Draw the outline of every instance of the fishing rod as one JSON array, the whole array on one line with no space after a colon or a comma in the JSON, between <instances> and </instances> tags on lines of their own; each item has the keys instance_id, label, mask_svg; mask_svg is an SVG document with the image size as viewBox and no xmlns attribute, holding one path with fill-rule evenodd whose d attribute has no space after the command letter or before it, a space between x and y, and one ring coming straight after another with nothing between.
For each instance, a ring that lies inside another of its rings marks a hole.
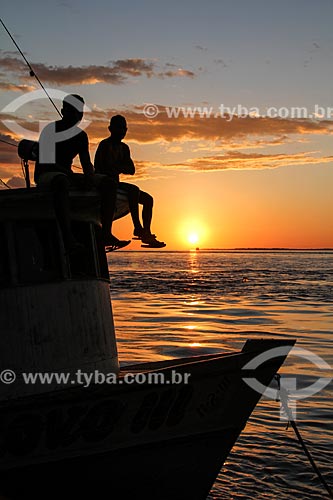
<instances>
[{"instance_id":1,"label":"fishing rod","mask_svg":"<svg viewBox=\"0 0 333 500\"><path fill-rule=\"evenodd\" d=\"M59 110L54 102L36 73L20 48L8 29L2 19L0 17L0 21L2 25L14 44L17 49L21 55L29 69L29 73L31 77L35 77L37 81L45 93L60 117L62 117L62 116Z\"/></svg>"},{"instance_id":2,"label":"fishing rod","mask_svg":"<svg viewBox=\"0 0 333 500\"><path fill-rule=\"evenodd\" d=\"M0 139L0 142L2 142L6 144L10 145L14 147L18 147L18 145L10 142L3 139Z\"/></svg>"},{"instance_id":3,"label":"fishing rod","mask_svg":"<svg viewBox=\"0 0 333 500\"><path fill-rule=\"evenodd\" d=\"M53 106L62 119L62 115L54 102L36 73L30 63L27 59L19 46L10 32L1 18L0 17L0 21L2 25L22 57L29 69L29 73L31 77L35 77L37 81L43 90ZM29 173L27 169L27 165L24 165L25 168L23 170L23 164L22 166L23 173L27 183L27 187L30 187ZM18 145L14 144L0 138L0 142L8 144L15 147L18 147ZM0 182L7 187L10 188L4 181L0 177ZM78 167L73 166L77 169Z\"/></svg>"},{"instance_id":4,"label":"fishing rod","mask_svg":"<svg viewBox=\"0 0 333 500\"><path fill-rule=\"evenodd\" d=\"M0 22L12 41L22 57L29 69L29 73L30 77L35 77L37 81L46 95L49 100L59 115L62 119L62 116L59 110L49 94L41 81L28 60L10 32L1 18L0 17ZM28 164L27 160L22 159L21 164L24 177L26 182L27 188L31 187L30 186L30 181ZM11 143L2 139L0 139L1 142L17 147L18 146ZM0 178L0 182L9 189L11 187Z\"/></svg>"}]
</instances>

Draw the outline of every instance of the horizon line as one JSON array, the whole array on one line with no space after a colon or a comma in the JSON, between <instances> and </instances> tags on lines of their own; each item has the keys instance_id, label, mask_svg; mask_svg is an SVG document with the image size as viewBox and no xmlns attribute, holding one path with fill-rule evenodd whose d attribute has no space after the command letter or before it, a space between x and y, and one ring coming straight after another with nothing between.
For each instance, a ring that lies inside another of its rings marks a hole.
<instances>
[{"instance_id":1,"label":"horizon line","mask_svg":"<svg viewBox=\"0 0 333 500\"><path fill-rule=\"evenodd\" d=\"M295 248L291 247L245 247L223 248L198 248L180 249L166 249L162 248L160 249L154 248L132 249L126 248L121 251L133 252L152 251L175 252L199 252L218 251L222 252L243 251L293 251L306 252L333 251L333 247L321 247L305 248L299 247Z\"/></svg>"}]
</instances>

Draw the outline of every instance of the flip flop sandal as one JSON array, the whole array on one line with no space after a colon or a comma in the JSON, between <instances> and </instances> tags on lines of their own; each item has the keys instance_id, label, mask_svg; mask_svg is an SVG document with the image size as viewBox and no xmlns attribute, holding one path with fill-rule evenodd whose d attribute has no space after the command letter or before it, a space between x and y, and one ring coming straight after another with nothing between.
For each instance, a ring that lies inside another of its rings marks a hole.
<instances>
[{"instance_id":1,"label":"flip flop sandal","mask_svg":"<svg viewBox=\"0 0 333 500\"><path fill-rule=\"evenodd\" d=\"M145 238L145 235L143 231L142 234L135 234L135 231L133 234L132 240L142 240L142 238ZM157 235L153 234L148 235L153 238L156 238L156 236Z\"/></svg>"},{"instance_id":2,"label":"flip flop sandal","mask_svg":"<svg viewBox=\"0 0 333 500\"><path fill-rule=\"evenodd\" d=\"M131 241L132 240L118 240L116 237L114 240L110 240L114 242L113 243L107 244L105 245L105 249L106 253L110 252L123 248L128 245Z\"/></svg>"},{"instance_id":3,"label":"flip flop sandal","mask_svg":"<svg viewBox=\"0 0 333 500\"><path fill-rule=\"evenodd\" d=\"M156 240L148 243L143 243L141 246L141 247L146 248L162 248L166 246L166 243Z\"/></svg>"}]
</instances>

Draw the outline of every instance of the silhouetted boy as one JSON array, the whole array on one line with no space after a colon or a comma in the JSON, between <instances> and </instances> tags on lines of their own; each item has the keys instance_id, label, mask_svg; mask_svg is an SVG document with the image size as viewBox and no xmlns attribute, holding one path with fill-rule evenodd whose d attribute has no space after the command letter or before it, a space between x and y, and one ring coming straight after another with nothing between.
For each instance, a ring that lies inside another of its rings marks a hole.
<instances>
[{"instance_id":1,"label":"silhouetted boy","mask_svg":"<svg viewBox=\"0 0 333 500\"><path fill-rule=\"evenodd\" d=\"M127 193L130 211L134 227L134 236L141 240L144 245L154 248L161 248L167 245L157 240L155 235L151 234L151 227L153 204L153 200L152 196L141 190L135 185L123 182L119 182L119 174L125 174L134 175L135 171L135 167L130 155L130 150L127 144L122 141L126 135L127 131L127 126L126 119L120 115L116 115L111 118L109 128L111 136L101 141L96 151L94 164L96 172L107 175L118 184L119 188L123 190ZM138 204L143 205L142 214L142 225L140 221Z\"/></svg>"}]
</instances>

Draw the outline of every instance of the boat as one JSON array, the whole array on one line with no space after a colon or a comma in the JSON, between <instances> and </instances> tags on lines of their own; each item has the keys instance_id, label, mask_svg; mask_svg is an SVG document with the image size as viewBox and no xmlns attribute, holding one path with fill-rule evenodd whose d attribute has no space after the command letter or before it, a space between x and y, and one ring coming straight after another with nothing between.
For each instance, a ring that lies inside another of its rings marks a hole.
<instances>
[{"instance_id":1,"label":"boat","mask_svg":"<svg viewBox=\"0 0 333 500\"><path fill-rule=\"evenodd\" d=\"M36 187L0 191L0 305L1 321L0 354L2 383L0 389L0 494L11 500L106 499L202 500L206 498L222 466L261 396L245 379L249 371L244 369L260 355L276 348L281 348L277 356L271 357L249 372L251 376L267 387L294 344L294 339L248 339L241 351L194 356L180 359L120 366L110 296L110 279L106 253L102 242L98 192L77 190L70 193L73 228L76 237L86 248L85 257L66 255L50 196ZM124 195L119 194L117 218L129 212ZM38 377L28 383L26 376L30 374L52 374L46 382ZM77 373L85 373L94 378L94 383L83 384ZM54 374L68 374L68 379L56 378Z\"/></svg>"}]
</instances>

